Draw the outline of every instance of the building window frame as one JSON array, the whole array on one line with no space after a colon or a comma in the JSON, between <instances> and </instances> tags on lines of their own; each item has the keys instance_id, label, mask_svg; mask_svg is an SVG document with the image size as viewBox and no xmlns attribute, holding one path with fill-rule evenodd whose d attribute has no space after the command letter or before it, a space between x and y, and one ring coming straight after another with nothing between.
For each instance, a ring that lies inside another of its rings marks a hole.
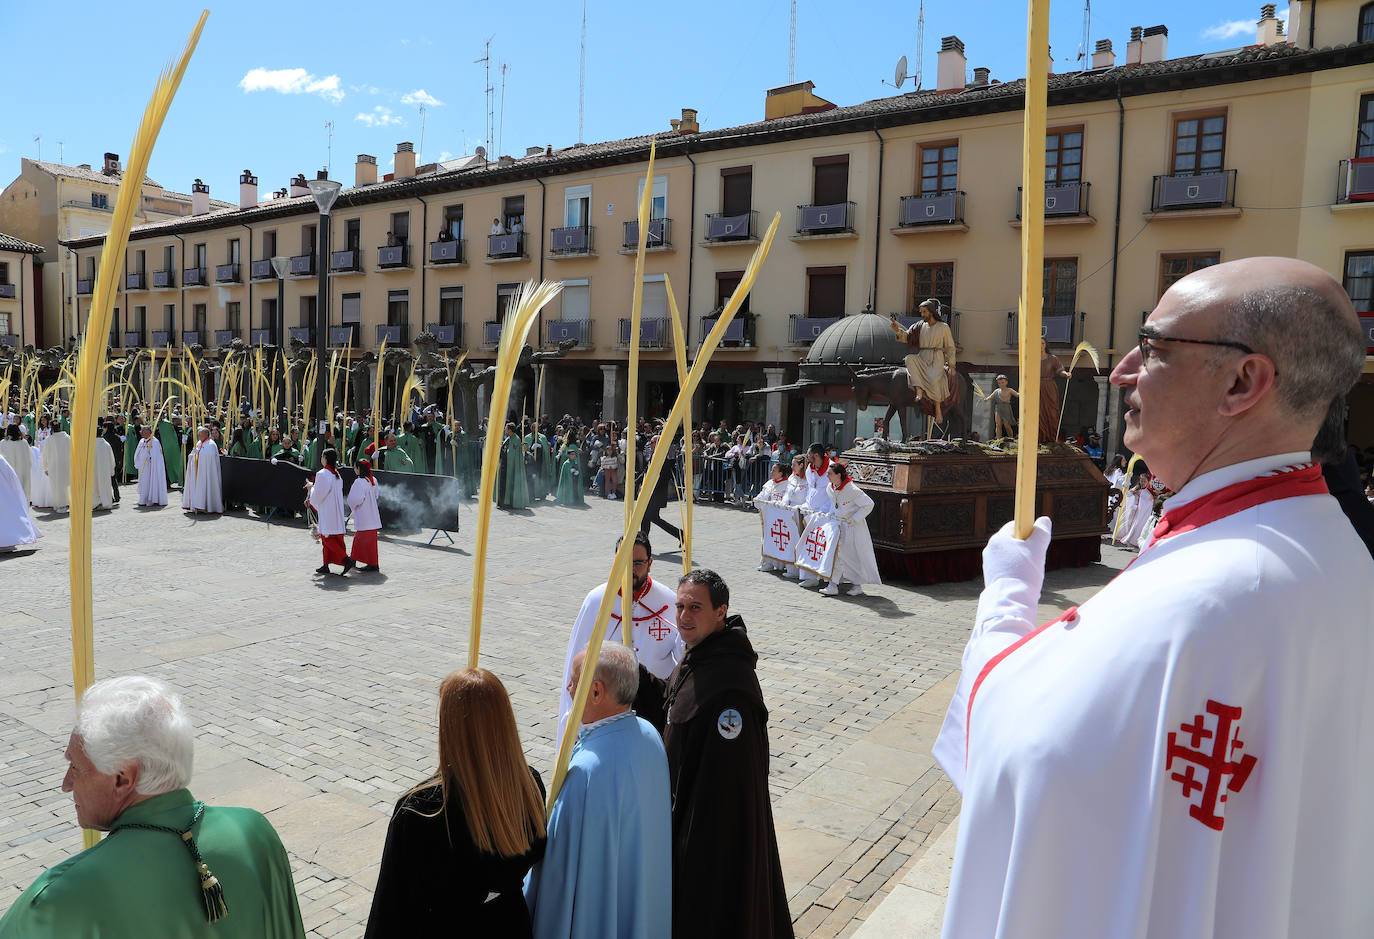
<instances>
[{"instance_id":1,"label":"building window frame","mask_svg":"<svg viewBox=\"0 0 1374 939\"><path fill-rule=\"evenodd\" d=\"M1363 158L1374 157L1374 91L1360 95L1357 114L1354 154L1356 158ZM1370 3L1370 8L1374 10L1374 3Z\"/></svg>"},{"instance_id":2,"label":"building window frame","mask_svg":"<svg viewBox=\"0 0 1374 939\"><path fill-rule=\"evenodd\" d=\"M1229 135L1229 108L1214 108L1173 114L1171 124L1169 166L1170 175L1198 175L1223 172L1226 165L1226 146ZM1220 120L1219 131L1214 122Z\"/></svg>"},{"instance_id":3,"label":"building window frame","mask_svg":"<svg viewBox=\"0 0 1374 939\"><path fill-rule=\"evenodd\" d=\"M914 316L918 305L925 300L931 298L939 300L946 318L953 309L953 297L956 280L956 263L952 260L925 260L918 262L909 263L906 281L908 290L907 309Z\"/></svg>"},{"instance_id":4,"label":"building window frame","mask_svg":"<svg viewBox=\"0 0 1374 939\"><path fill-rule=\"evenodd\" d=\"M1083 160L1084 128L1082 124L1051 129L1046 133L1046 158L1045 181L1047 185L1058 185L1065 186L1083 183Z\"/></svg>"},{"instance_id":5,"label":"building window frame","mask_svg":"<svg viewBox=\"0 0 1374 939\"><path fill-rule=\"evenodd\" d=\"M1363 316L1374 316L1374 250L1353 250L1345 252L1342 267L1342 285L1351 299L1357 313ZM1352 262L1360 262L1358 271Z\"/></svg>"},{"instance_id":6,"label":"building window frame","mask_svg":"<svg viewBox=\"0 0 1374 939\"><path fill-rule=\"evenodd\" d=\"M959 137L917 143L916 178L917 194L924 196L931 196L958 190Z\"/></svg>"},{"instance_id":7,"label":"building window frame","mask_svg":"<svg viewBox=\"0 0 1374 939\"><path fill-rule=\"evenodd\" d=\"M1365 41L1374 40L1374 1L1366 4L1359 11L1357 34L1357 41Z\"/></svg>"},{"instance_id":8,"label":"building window frame","mask_svg":"<svg viewBox=\"0 0 1374 939\"><path fill-rule=\"evenodd\" d=\"M1176 282L1189 274L1220 263L1222 255L1220 249L1206 251L1176 252L1161 253L1159 257L1158 297L1162 297L1165 292Z\"/></svg>"},{"instance_id":9,"label":"building window frame","mask_svg":"<svg viewBox=\"0 0 1374 939\"><path fill-rule=\"evenodd\" d=\"M1042 316L1056 316L1075 315L1077 311L1077 297L1079 258L1075 255L1044 258Z\"/></svg>"}]
</instances>

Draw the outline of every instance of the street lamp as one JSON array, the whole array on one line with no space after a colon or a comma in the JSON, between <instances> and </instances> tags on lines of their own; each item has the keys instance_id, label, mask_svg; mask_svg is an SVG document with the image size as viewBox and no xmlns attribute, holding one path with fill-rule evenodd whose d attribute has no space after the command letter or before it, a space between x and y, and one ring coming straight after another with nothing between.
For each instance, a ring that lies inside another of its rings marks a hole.
<instances>
[{"instance_id":1,"label":"street lamp","mask_svg":"<svg viewBox=\"0 0 1374 939\"><path fill-rule=\"evenodd\" d=\"M271 258L271 265L278 278L278 291L276 309L276 315L272 324L273 344L285 348L284 311L284 278L289 273L290 259L286 256L276 255Z\"/></svg>"},{"instance_id":2,"label":"street lamp","mask_svg":"<svg viewBox=\"0 0 1374 939\"><path fill-rule=\"evenodd\" d=\"M316 319L316 369L313 411L316 419L317 432L323 433L332 416L324 414L326 403L322 385L325 379L329 316L329 296L327 279L330 250L329 213L338 196L341 186L340 182L327 179L325 171L320 171L315 179L308 182L308 188L319 209L319 246L317 266L318 284Z\"/></svg>"}]
</instances>

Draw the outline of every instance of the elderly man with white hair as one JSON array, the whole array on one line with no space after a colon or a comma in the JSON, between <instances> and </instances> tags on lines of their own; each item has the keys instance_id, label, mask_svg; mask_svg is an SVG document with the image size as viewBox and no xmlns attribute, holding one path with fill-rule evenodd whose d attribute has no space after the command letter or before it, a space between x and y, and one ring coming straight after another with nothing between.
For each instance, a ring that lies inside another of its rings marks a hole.
<instances>
[{"instance_id":1,"label":"elderly man with white hair","mask_svg":"<svg viewBox=\"0 0 1374 939\"><path fill-rule=\"evenodd\" d=\"M222 514L224 510L219 448L206 427L201 427L197 435L198 439L188 459L187 474L183 490L183 511L194 513L203 511L212 514Z\"/></svg>"},{"instance_id":2,"label":"elderly man with white hair","mask_svg":"<svg viewBox=\"0 0 1374 939\"><path fill-rule=\"evenodd\" d=\"M103 841L44 872L12 905L0 923L1 939L50 939L164 937L231 939L303 939L304 932L287 854L268 820L252 809L206 806L190 793L194 728L178 696L159 680L127 675L98 682L84 692L65 754L69 765L61 790L73 793L78 823L85 829L108 832Z\"/></svg>"}]
</instances>

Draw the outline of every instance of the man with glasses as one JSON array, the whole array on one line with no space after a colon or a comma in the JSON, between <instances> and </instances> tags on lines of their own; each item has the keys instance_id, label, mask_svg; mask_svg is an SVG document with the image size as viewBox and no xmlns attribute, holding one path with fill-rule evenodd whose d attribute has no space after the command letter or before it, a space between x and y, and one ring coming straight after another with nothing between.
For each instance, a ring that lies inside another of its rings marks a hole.
<instances>
[{"instance_id":1,"label":"man with glasses","mask_svg":"<svg viewBox=\"0 0 1374 939\"><path fill-rule=\"evenodd\" d=\"M681 659L685 647L676 630L676 593L672 586L655 581L650 575L653 560L650 542L646 533L635 534L632 550L633 627L631 632L632 646L640 662L641 680L634 704L636 713L662 732L665 718L662 701L663 684L645 679L644 673L665 681ZM572 699L567 689L576 655L588 646L607 584L601 584L586 594L573 626L567 649L560 699L558 737L560 741L572 704ZM618 584L603 642L623 642L621 627L623 613L621 592Z\"/></svg>"},{"instance_id":2,"label":"man with glasses","mask_svg":"<svg viewBox=\"0 0 1374 939\"><path fill-rule=\"evenodd\" d=\"M1167 290L1110 380L1125 392L1125 441L1174 494L1140 557L1091 599L1041 628L1035 626L1052 526L1042 517L1026 542L999 531L984 551L985 586L956 692L935 747L935 756L963 794L961 821L944 927L946 939L979 936L1201 936L1223 939L1369 935L1374 918L1374 807L1367 795L1374 769L1374 562L1329 493L1309 450L1327 409L1350 390L1365 364L1365 346L1351 302L1335 279L1306 261L1252 257L1202 269Z\"/></svg>"}]
</instances>

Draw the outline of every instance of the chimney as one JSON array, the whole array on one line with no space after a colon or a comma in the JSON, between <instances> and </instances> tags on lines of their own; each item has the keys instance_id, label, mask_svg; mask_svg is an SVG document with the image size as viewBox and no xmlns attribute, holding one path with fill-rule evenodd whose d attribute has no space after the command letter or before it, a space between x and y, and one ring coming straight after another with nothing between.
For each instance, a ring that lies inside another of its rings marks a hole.
<instances>
[{"instance_id":1,"label":"chimney","mask_svg":"<svg viewBox=\"0 0 1374 939\"><path fill-rule=\"evenodd\" d=\"M942 38L941 48L937 57L937 92L949 92L962 90L965 86L967 63L963 42L956 36L947 36Z\"/></svg>"},{"instance_id":2,"label":"chimney","mask_svg":"<svg viewBox=\"0 0 1374 939\"><path fill-rule=\"evenodd\" d=\"M1052 54L1052 46L1047 48L1047 74L1051 75L1055 74L1054 61Z\"/></svg>"},{"instance_id":3,"label":"chimney","mask_svg":"<svg viewBox=\"0 0 1374 939\"><path fill-rule=\"evenodd\" d=\"M197 177L192 184L192 215L203 215L208 213L210 207L209 186Z\"/></svg>"},{"instance_id":4,"label":"chimney","mask_svg":"<svg viewBox=\"0 0 1374 939\"><path fill-rule=\"evenodd\" d=\"M1281 40L1282 23L1275 16L1276 4L1268 3L1261 6L1261 16L1257 26L1257 44L1266 47L1278 44Z\"/></svg>"},{"instance_id":5,"label":"chimney","mask_svg":"<svg viewBox=\"0 0 1374 939\"><path fill-rule=\"evenodd\" d=\"M258 202L258 178L252 174L250 170L245 169L240 178L240 210L256 206Z\"/></svg>"},{"instance_id":6,"label":"chimney","mask_svg":"<svg viewBox=\"0 0 1374 939\"><path fill-rule=\"evenodd\" d=\"M544 151L543 147L536 146L526 147L525 158L543 155Z\"/></svg>"},{"instance_id":7,"label":"chimney","mask_svg":"<svg viewBox=\"0 0 1374 939\"><path fill-rule=\"evenodd\" d=\"M1136 26L1132 26L1130 34L1130 40L1127 46L1125 65L1137 65L1141 63L1142 27Z\"/></svg>"},{"instance_id":8,"label":"chimney","mask_svg":"<svg viewBox=\"0 0 1374 939\"><path fill-rule=\"evenodd\" d=\"M990 69L985 67L977 67L973 69L974 75L973 81L969 85L969 87L986 87L989 83Z\"/></svg>"},{"instance_id":9,"label":"chimney","mask_svg":"<svg viewBox=\"0 0 1374 939\"><path fill-rule=\"evenodd\" d=\"M1164 61L1167 57L1167 27L1163 25L1144 28L1141 49L1141 64L1146 64Z\"/></svg>"},{"instance_id":10,"label":"chimney","mask_svg":"<svg viewBox=\"0 0 1374 939\"><path fill-rule=\"evenodd\" d=\"M307 195L310 193L308 185L303 173L301 173L291 180L289 193L292 198Z\"/></svg>"},{"instance_id":11,"label":"chimney","mask_svg":"<svg viewBox=\"0 0 1374 939\"><path fill-rule=\"evenodd\" d=\"M120 174L121 170L119 155L114 153L106 152L104 156L103 174L108 175L116 175Z\"/></svg>"},{"instance_id":12,"label":"chimney","mask_svg":"<svg viewBox=\"0 0 1374 939\"><path fill-rule=\"evenodd\" d=\"M402 142L397 144L394 164L394 178L399 180L413 177L415 175L416 159L412 142Z\"/></svg>"},{"instance_id":13,"label":"chimney","mask_svg":"<svg viewBox=\"0 0 1374 939\"><path fill-rule=\"evenodd\" d=\"M357 154L355 169L355 187L369 186L378 183L378 172L375 156L367 154Z\"/></svg>"},{"instance_id":14,"label":"chimney","mask_svg":"<svg viewBox=\"0 0 1374 939\"><path fill-rule=\"evenodd\" d=\"M691 134L698 133L700 129L697 119L697 110L693 108L682 108L680 120L677 131L680 134Z\"/></svg>"},{"instance_id":15,"label":"chimney","mask_svg":"<svg viewBox=\"0 0 1374 939\"><path fill-rule=\"evenodd\" d=\"M673 134L678 134L681 122L680 119L675 118L670 120L670 128Z\"/></svg>"},{"instance_id":16,"label":"chimney","mask_svg":"<svg viewBox=\"0 0 1374 939\"><path fill-rule=\"evenodd\" d=\"M272 192L272 200L283 199L287 197L287 190L284 188Z\"/></svg>"},{"instance_id":17,"label":"chimney","mask_svg":"<svg viewBox=\"0 0 1374 939\"><path fill-rule=\"evenodd\" d=\"M1115 58L1110 38L1097 42L1092 58L1091 66L1093 69L1114 67L1115 63Z\"/></svg>"}]
</instances>

